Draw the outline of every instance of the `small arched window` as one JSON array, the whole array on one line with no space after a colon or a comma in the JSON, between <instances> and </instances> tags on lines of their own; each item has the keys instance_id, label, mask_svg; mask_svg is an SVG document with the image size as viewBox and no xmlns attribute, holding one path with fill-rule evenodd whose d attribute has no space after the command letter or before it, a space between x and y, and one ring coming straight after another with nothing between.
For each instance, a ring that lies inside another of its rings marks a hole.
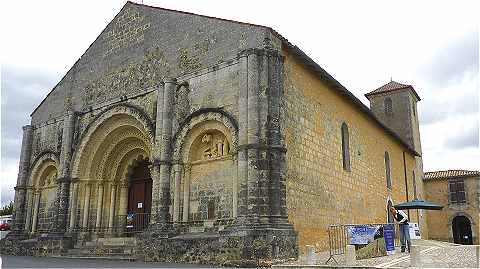
<instances>
[{"instance_id":1,"label":"small arched window","mask_svg":"<svg viewBox=\"0 0 480 269\"><path fill-rule=\"evenodd\" d=\"M392 99L389 97L388 97L384 99L384 106L385 114L389 116L393 115L393 106Z\"/></svg>"},{"instance_id":2,"label":"small arched window","mask_svg":"<svg viewBox=\"0 0 480 269\"><path fill-rule=\"evenodd\" d=\"M341 129L342 141L342 150L343 168L344 170L349 171L351 170L350 163L349 144L349 134L348 127L346 123L342 123Z\"/></svg>"},{"instance_id":3,"label":"small arched window","mask_svg":"<svg viewBox=\"0 0 480 269\"><path fill-rule=\"evenodd\" d=\"M388 189L392 189L391 171L391 167L389 153L387 152L385 152L384 160L385 162L385 171L387 187Z\"/></svg>"}]
</instances>

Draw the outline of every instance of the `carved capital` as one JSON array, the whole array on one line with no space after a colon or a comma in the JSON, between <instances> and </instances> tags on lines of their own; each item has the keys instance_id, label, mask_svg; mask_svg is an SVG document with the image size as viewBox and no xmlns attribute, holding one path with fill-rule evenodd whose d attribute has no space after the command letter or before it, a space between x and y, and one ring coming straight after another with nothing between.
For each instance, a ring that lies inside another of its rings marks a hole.
<instances>
[{"instance_id":1,"label":"carved capital","mask_svg":"<svg viewBox=\"0 0 480 269\"><path fill-rule=\"evenodd\" d=\"M22 129L24 132L28 130L33 130L33 126L31 125L26 125L22 127Z\"/></svg>"},{"instance_id":2,"label":"carved capital","mask_svg":"<svg viewBox=\"0 0 480 269\"><path fill-rule=\"evenodd\" d=\"M67 176L63 176L65 177L59 177L56 179L57 183L60 183L71 182L71 178Z\"/></svg>"},{"instance_id":3,"label":"carved capital","mask_svg":"<svg viewBox=\"0 0 480 269\"><path fill-rule=\"evenodd\" d=\"M176 78L168 77L167 77L163 79L163 83L165 84L170 83L174 83L175 85L177 81Z\"/></svg>"}]
</instances>

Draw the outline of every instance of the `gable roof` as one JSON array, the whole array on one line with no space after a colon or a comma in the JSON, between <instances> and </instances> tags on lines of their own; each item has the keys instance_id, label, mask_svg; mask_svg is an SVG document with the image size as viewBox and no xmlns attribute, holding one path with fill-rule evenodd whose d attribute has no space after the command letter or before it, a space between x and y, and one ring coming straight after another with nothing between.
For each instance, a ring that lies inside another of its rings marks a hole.
<instances>
[{"instance_id":1,"label":"gable roof","mask_svg":"<svg viewBox=\"0 0 480 269\"><path fill-rule=\"evenodd\" d=\"M425 180L442 179L456 178L465 177L469 177L480 176L480 171L460 170L447 170L443 171L439 171L425 172L424 177Z\"/></svg>"},{"instance_id":2,"label":"gable roof","mask_svg":"<svg viewBox=\"0 0 480 269\"><path fill-rule=\"evenodd\" d=\"M392 80L386 84L366 94L365 93L365 97L370 98L368 97L374 95L378 94L391 92L404 89L410 89L418 100L419 101L421 100L419 96L414 89L412 85L403 84Z\"/></svg>"},{"instance_id":3,"label":"gable roof","mask_svg":"<svg viewBox=\"0 0 480 269\"><path fill-rule=\"evenodd\" d=\"M272 28L266 26L255 24L242 22L210 16L175 10L152 6L127 1L122 10L128 5L133 5L183 14L225 21L249 26L262 28L268 30L282 42L282 46L289 51L303 63L306 67L312 71L322 80L329 84L333 89L337 91L351 102L361 111L382 128L385 132L391 136L408 150L412 154L418 156L422 155L418 152L398 135L394 130L388 127L379 120L369 108L339 82L329 74L325 70L298 47L292 44L284 37ZM30 116L32 116L35 112L63 79L49 92L49 93L35 109ZM405 85L411 88L419 100L420 99L411 85ZM122 12L120 11L116 16Z\"/></svg>"}]
</instances>

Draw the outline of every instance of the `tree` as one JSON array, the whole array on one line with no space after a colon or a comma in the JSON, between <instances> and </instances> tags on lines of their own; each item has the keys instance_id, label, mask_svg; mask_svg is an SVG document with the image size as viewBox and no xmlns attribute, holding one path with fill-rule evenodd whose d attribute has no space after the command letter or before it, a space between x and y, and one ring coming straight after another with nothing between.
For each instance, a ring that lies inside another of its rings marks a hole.
<instances>
[{"instance_id":1,"label":"tree","mask_svg":"<svg viewBox=\"0 0 480 269\"><path fill-rule=\"evenodd\" d=\"M13 201L10 202L10 203L4 206L0 209L0 215L9 215L13 214Z\"/></svg>"}]
</instances>

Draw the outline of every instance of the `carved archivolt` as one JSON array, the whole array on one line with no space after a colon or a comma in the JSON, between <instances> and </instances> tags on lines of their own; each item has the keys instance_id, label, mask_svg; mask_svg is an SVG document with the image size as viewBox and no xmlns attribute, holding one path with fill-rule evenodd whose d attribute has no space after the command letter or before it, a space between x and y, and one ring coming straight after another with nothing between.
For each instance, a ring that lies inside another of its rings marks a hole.
<instances>
[{"instance_id":1,"label":"carved archivolt","mask_svg":"<svg viewBox=\"0 0 480 269\"><path fill-rule=\"evenodd\" d=\"M195 160L212 158L235 153L238 145L238 129L232 119L223 113L212 111L202 113L190 118L180 129L174 137L173 159L185 162L190 162ZM197 156L193 156L189 153L196 151L191 149L192 145L201 149L201 159Z\"/></svg>"},{"instance_id":2,"label":"carved archivolt","mask_svg":"<svg viewBox=\"0 0 480 269\"><path fill-rule=\"evenodd\" d=\"M56 183L56 179L58 168L59 161L57 156L52 152L46 152L38 156L33 164L30 175L29 181L29 185L38 188L44 187L46 182L49 185Z\"/></svg>"},{"instance_id":3,"label":"carved archivolt","mask_svg":"<svg viewBox=\"0 0 480 269\"><path fill-rule=\"evenodd\" d=\"M82 137L81 143L74 154L72 176L75 177L89 179L111 179L115 173L105 171L116 170L119 161L117 159L122 157L125 148L138 148L145 155L149 158L154 139L153 128L150 121L142 116L134 108L127 106L115 106L99 116L86 130Z\"/></svg>"}]
</instances>

